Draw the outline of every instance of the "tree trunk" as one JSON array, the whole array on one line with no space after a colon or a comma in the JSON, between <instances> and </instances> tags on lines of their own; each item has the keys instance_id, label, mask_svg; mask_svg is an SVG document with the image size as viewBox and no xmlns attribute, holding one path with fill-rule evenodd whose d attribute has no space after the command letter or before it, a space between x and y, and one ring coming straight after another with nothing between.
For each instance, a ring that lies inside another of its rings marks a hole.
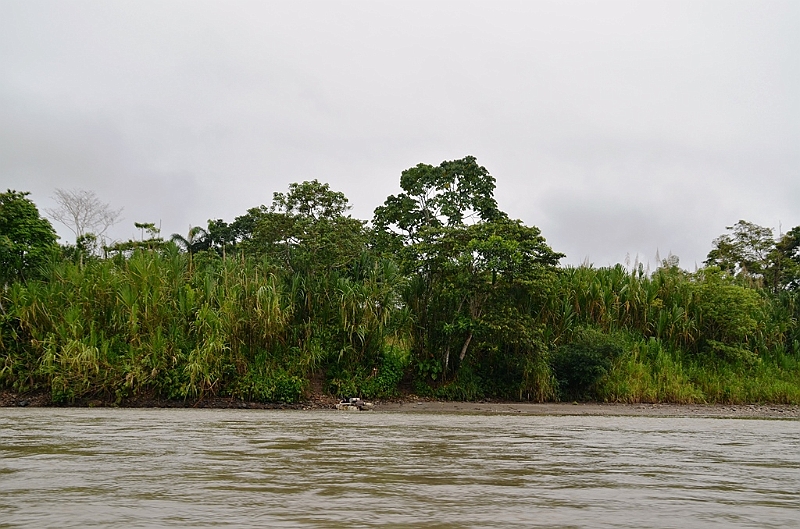
<instances>
[{"instance_id":1,"label":"tree trunk","mask_svg":"<svg viewBox=\"0 0 800 529\"><path fill-rule=\"evenodd\" d=\"M465 356L469 345L472 339L473 335L474 334L470 333L462 348L459 358L460 361L464 361L463 360Z\"/></svg>"}]
</instances>

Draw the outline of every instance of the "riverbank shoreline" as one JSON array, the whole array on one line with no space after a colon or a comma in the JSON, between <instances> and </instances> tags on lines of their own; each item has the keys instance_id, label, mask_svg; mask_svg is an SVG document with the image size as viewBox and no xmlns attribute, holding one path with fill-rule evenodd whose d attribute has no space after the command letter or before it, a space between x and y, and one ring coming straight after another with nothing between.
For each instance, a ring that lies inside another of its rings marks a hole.
<instances>
[{"instance_id":1,"label":"riverbank shoreline","mask_svg":"<svg viewBox=\"0 0 800 529\"><path fill-rule=\"evenodd\" d=\"M800 406L779 404L683 404L661 403L601 403L593 402L559 403L541 403L494 401L487 400L475 402L430 400L410 395L403 398L386 401L376 401L373 412L382 413L482 414L529 415L554 416L610 416L738 418L747 419L787 419L800 420ZM327 395L316 395L305 401L293 404L249 402L228 398L213 398L194 401L155 399L140 399L116 404L96 399L87 399L67 405L53 404L48 393L18 395L8 391L0 391L0 407L108 407L131 408L177 408L252 409L335 410L337 398Z\"/></svg>"},{"instance_id":2,"label":"riverbank shoreline","mask_svg":"<svg viewBox=\"0 0 800 529\"><path fill-rule=\"evenodd\" d=\"M800 420L800 406L794 405L766 404L676 404L654 403L598 403L594 402L574 403L530 403L508 402L457 402L420 401L416 402L393 402L376 405L376 411L383 412L436 413L464 413L557 416L631 416L654 417L682 417L764 419L789 419Z\"/></svg>"}]
</instances>

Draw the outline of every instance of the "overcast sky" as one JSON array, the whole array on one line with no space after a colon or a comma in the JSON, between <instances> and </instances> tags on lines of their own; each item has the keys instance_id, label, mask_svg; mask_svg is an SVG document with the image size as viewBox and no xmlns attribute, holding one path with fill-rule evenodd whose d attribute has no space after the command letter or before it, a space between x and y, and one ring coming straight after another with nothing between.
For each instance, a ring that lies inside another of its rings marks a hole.
<instances>
[{"instance_id":1,"label":"overcast sky","mask_svg":"<svg viewBox=\"0 0 800 529\"><path fill-rule=\"evenodd\" d=\"M705 258L713 239L740 218L785 231L800 224L800 2L675 1L425 2L69 1L0 0L0 187L30 191L39 208L51 207L55 188L84 188L124 212L112 235L124 239L138 234L133 222L156 222L167 236L218 217L229 221L298 181L318 179L347 194L357 218L368 219L388 195L398 193L400 172L421 162L435 164L473 154L497 180L496 197L502 210L540 228L553 249L568 254L563 263L591 262L600 267L637 257L654 265L656 253L679 255L682 266L691 270Z\"/></svg>"}]
</instances>

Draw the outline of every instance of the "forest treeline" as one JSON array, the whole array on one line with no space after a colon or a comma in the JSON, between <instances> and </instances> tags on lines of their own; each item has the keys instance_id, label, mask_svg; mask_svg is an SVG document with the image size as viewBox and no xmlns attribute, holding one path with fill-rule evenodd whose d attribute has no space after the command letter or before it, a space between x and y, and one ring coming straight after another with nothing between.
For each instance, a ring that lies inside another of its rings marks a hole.
<instances>
[{"instance_id":1,"label":"forest treeline","mask_svg":"<svg viewBox=\"0 0 800 529\"><path fill-rule=\"evenodd\" d=\"M110 245L81 225L71 226L78 237L75 244L59 245L55 231L26 193L8 190L0 196L0 387L19 393L49 391L57 404L96 399L119 402L146 397L195 400L214 396L268 402L295 402L308 397L313 381L331 395L388 398L407 392L444 399L593 400L617 402L800 403L800 226L776 238L771 230L741 220L713 242L703 269L684 271L671 256L651 272L639 264L629 267L558 266L563 255L551 249L538 229L508 217L495 203L495 179L471 157L434 165L420 164L401 173L401 193L388 197L369 222L350 217L347 197L317 180L299 183L229 222L218 218L166 241L152 223L138 223L142 238Z\"/></svg>"}]
</instances>

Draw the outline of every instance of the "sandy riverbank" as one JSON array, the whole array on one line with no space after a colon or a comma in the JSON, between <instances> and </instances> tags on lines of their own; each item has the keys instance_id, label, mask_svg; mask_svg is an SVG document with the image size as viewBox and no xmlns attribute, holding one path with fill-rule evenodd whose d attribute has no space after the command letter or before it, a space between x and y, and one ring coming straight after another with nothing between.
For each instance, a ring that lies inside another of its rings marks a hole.
<instances>
[{"instance_id":1,"label":"sandy riverbank","mask_svg":"<svg viewBox=\"0 0 800 529\"><path fill-rule=\"evenodd\" d=\"M375 410L379 412L441 413L487 413L533 415L585 415L610 416L684 417L745 418L791 419L800 419L800 406L792 405L759 404L749 405L695 405L661 404L567 403L520 403L498 402L450 402L428 401L406 401L402 402L377 403Z\"/></svg>"}]
</instances>

